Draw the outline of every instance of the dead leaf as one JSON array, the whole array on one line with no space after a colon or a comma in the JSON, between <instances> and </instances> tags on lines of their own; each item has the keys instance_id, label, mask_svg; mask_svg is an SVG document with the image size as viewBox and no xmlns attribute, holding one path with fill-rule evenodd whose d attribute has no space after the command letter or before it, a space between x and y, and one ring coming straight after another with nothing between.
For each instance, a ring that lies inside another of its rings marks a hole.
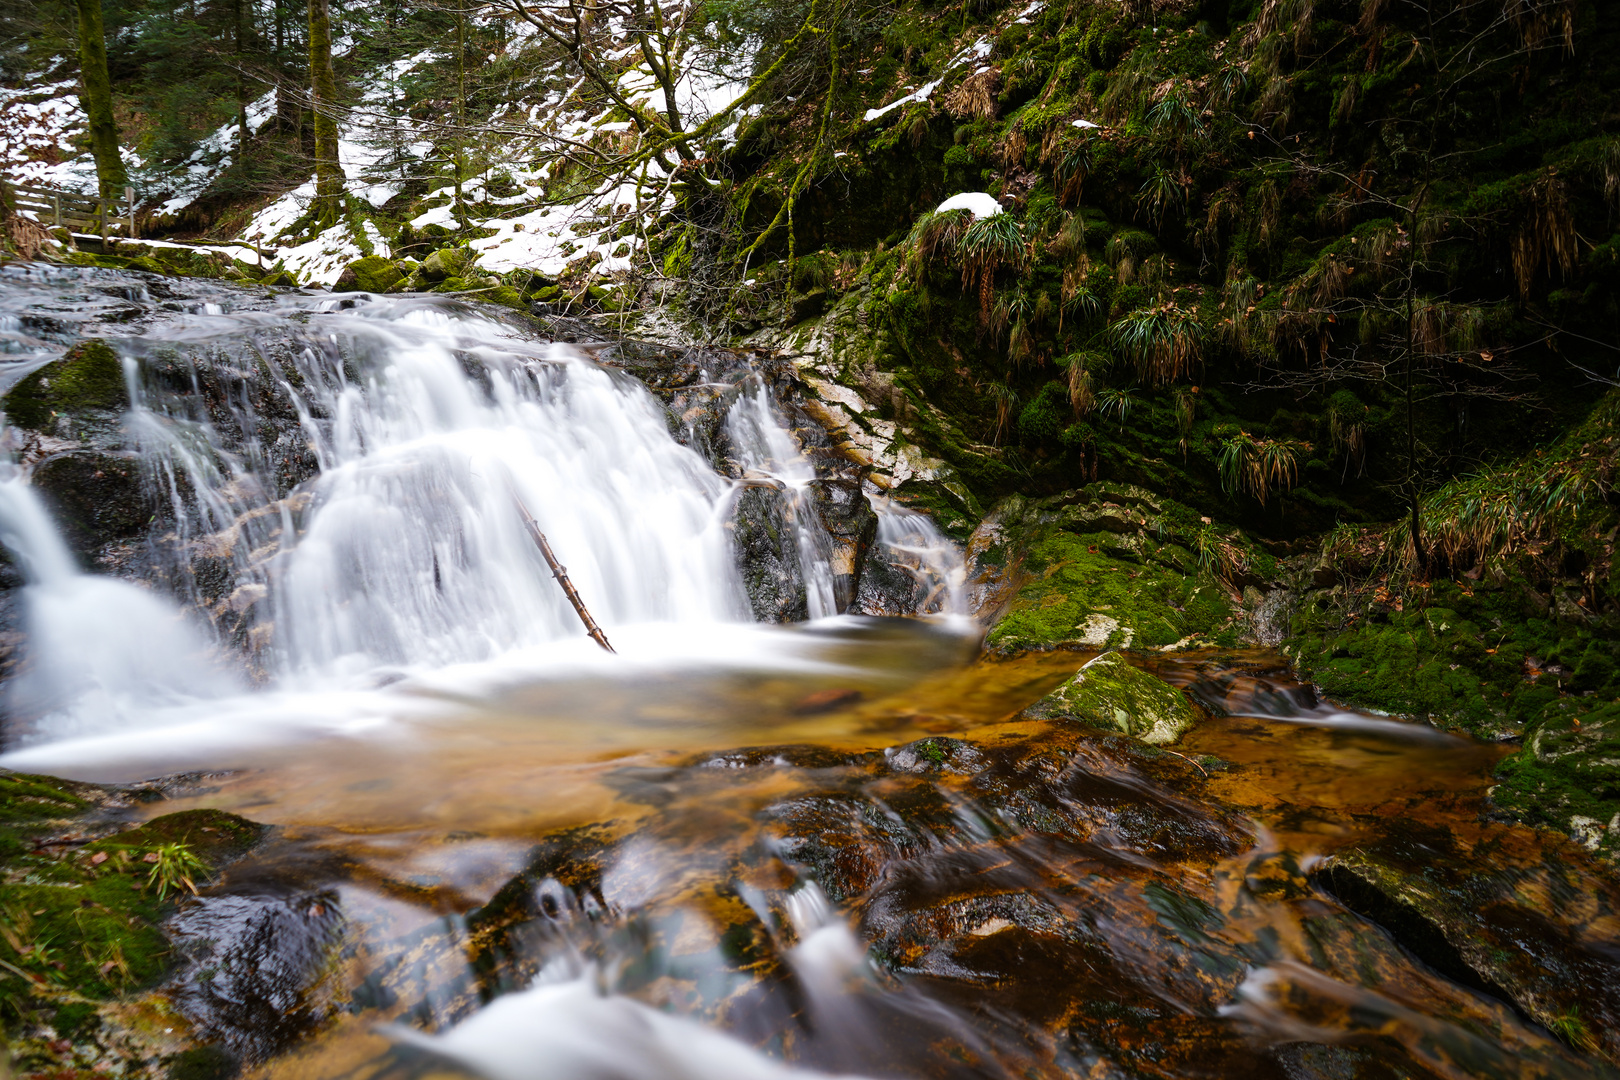
<instances>
[{"instance_id":1,"label":"dead leaf","mask_svg":"<svg viewBox=\"0 0 1620 1080\"><path fill-rule=\"evenodd\" d=\"M157 863L159 860L159 854L155 851L146 853L143 857L141 861L148 863Z\"/></svg>"},{"instance_id":2,"label":"dead leaf","mask_svg":"<svg viewBox=\"0 0 1620 1080\"><path fill-rule=\"evenodd\" d=\"M90 860L91 865L99 865L104 862L109 858L108 854L104 851L100 851L93 854Z\"/></svg>"}]
</instances>

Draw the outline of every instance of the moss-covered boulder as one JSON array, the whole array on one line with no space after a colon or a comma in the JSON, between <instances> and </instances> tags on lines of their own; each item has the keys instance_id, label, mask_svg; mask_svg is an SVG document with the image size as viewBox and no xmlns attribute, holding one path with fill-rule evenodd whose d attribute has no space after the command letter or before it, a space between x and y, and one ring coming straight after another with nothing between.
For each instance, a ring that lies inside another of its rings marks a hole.
<instances>
[{"instance_id":1,"label":"moss-covered boulder","mask_svg":"<svg viewBox=\"0 0 1620 1080\"><path fill-rule=\"evenodd\" d=\"M296 288L299 283L293 275L284 269L274 269L261 279L262 284L273 287Z\"/></svg>"},{"instance_id":2,"label":"moss-covered boulder","mask_svg":"<svg viewBox=\"0 0 1620 1080\"><path fill-rule=\"evenodd\" d=\"M1196 724L1200 715L1183 691L1128 663L1118 652L1106 652L1087 663L1071 679L1026 710L1025 715L1031 719L1070 718L1103 730L1119 732L1152 745L1171 745Z\"/></svg>"},{"instance_id":3,"label":"moss-covered boulder","mask_svg":"<svg viewBox=\"0 0 1620 1080\"><path fill-rule=\"evenodd\" d=\"M87 450L57 454L35 467L30 482L42 492L71 547L86 555L111 541L142 535L155 508L143 485L139 461L135 456Z\"/></svg>"},{"instance_id":4,"label":"moss-covered boulder","mask_svg":"<svg viewBox=\"0 0 1620 1080\"><path fill-rule=\"evenodd\" d=\"M1226 587L1200 565L1190 546L1200 522L1191 512L1126 485L1097 484L1041 501L1014 496L997 505L970 538L969 549L983 612L997 617L987 641L992 650L1003 652L1059 646L1160 648L1180 643L1236 644L1237 630Z\"/></svg>"},{"instance_id":5,"label":"moss-covered boulder","mask_svg":"<svg viewBox=\"0 0 1620 1080\"><path fill-rule=\"evenodd\" d=\"M428 282L440 282L450 278L463 278L470 272L474 259L466 249L448 247L436 250L427 256L418 269L420 276Z\"/></svg>"},{"instance_id":6,"label":"moss-covered boulder","mask_svg":"<svg viewBox=\"0 0 1620 1080\"><path fill-rule=\"evenodd\" d=\"M0 400L10 423L32 430L54 432L58 415L92 410L121 412L129 407L130 402L121 359L105 341L92 339L76 344L60 359L47 364L23 379Z\"/></svg>"},{"instance_id":7,"label":"moss-covered boulder","mask_svg":"<svg viewBox=\"0 0 1620 1080\"><path fill-rule=\"evenodd\" d=\"M1565 701L1547 709L1528 731L1523 749L1499 767L1499 783L1493 791L1494 802L1530 822L1564 831L1589 850L1620 865L1620 703L1607 702L1583 712L1584 701Z\"/></svg>"},{"instance_id":8,"label":"moss-covered boulder","mask_svg":"<svg viewBox=\"0 0 1620 1080\"><path fill-rule=\"evenodd\" d=\"M351 262L341 273L334 287L339 290L351 290L375 293L386 293L404 281L406 276L397 265L388 259L374 254Z\"/></svg>"}]
</instances>

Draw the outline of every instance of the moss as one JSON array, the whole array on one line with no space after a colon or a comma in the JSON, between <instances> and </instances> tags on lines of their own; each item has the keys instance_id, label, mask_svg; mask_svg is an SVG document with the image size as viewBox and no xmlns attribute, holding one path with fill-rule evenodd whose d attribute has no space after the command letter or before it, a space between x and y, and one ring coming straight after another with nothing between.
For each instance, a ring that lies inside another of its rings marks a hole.
<instances>
[{"instance_id":1,"label":"moss","mask_svg":"<svg viewBox=\"0 0 1620 1080\"><path fill-rule=\"evenodd\" d=\"M1120 732L1154 746L1173 744L1197 723L1198 713L1181 690L1129 664L1118 652L1107 652L1089 662L1067 682L1024 711L1026 716L1036 719L1063 717L1078 720L1097 728Z\"/></svg>"},{"instance_id":2,"label":"moss","mask_svg":"<svg viewBox=\"0 0 1620 1080\"><path fill-rule=\"evenodd\" d=\"M111 347L98 338L76 344L61 359L51 362L23 379L1 399L7 416L11 423L33 430L49 431L54 428L56 415L86 410L124 410L130 403L121 360Z\"/></svg>"},{"instance_id":3,"label":"moss","mask_svg":"<svg viewBox=\"0 0 1620 1080\"><path fill-rule=\"evenodd\" d=\"M1197 636L1218 644L1233 644L1232 610L1218 581L1197 568L1197 557L1175 539L1182 531L1175 518L1197 516L1161 501L1139 502L1145 494L1129 488L1094 485L1069 496L1043 502L1003 504L991 518L1001 542L985 555L1017 570L1024 578L1002 619L989 634L990 647L1004 651L1078 643L1096 646L1163 647Z\"/></svg>"}]
</instances>

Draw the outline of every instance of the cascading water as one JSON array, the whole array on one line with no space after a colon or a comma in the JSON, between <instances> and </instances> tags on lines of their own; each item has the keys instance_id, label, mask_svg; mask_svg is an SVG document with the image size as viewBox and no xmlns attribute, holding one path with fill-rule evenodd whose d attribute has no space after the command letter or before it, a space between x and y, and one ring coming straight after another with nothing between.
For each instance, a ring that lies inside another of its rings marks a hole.
<instances>
[{"instance_id":1,"label":"cascading water","mask_svg":"<svg viewBox=\"0 0 1620 1080\"><path fill-rule=\"evenodd\" d=\"M13 555L27 582L22 594L30 640L30 663L4 687L7 712L15 719L42 721L49 726L33 735L56 738L126 728L154 710L227 694L238 686L205 651L203 637L173 604L141 587L109 577L81 573L34 490L13 465L0 465L0 543Z\"/></svg>"},{"instance_id":2,"label":"cascading water","mask_svg":"<svg viewBox=\"0 0 1620 1080\"><path fill-rule=\"evenodd\" d=\"M413 299L306 300L280 312L226 312L214 301L184 305L190 316L124 348L130 407L122 428L141 459L166 528L157 549L182 593L228 629L221 647L244 650L255 679L297 706L262 696L234 699L216 710L220 717L297 714L299 736L402 713L397 697L339 707L328 692L362 693L409 678L434 682L433 696L461 696L444 678L507 685L517 672L577 668L582 628L522 523L522 509L534 515L595 618L630 660L658 665L711 664L702 642L731 662L792 666L810 662L808 638L736 636L750 615L727 522L740 491L765 483L779 493L811 619L838 614L831 539L816 509L816 475L760 377L744 374L720 422L740 476L730 480L671 434L665 410L644 385L568 346L534 342L512 327L456 307ZM72 709L47 695L15 699L32 726L10 731L12 745L128 729L174 728L196 745L197 697L232 693L231 682L179 678L173 667L206 668L179 658L151 669L151 681L185 689L128 698L152 704L140 720L87 698ZM919 542L924 519L879 501L879 542L925 584L917 611L958 612L961 558L937 533ZM144 592L149 605L111 609L105 623L131 641L183 619ZM74 686L71 642L46 631L42 614L29 640L41 670L61 668L58 687ZM449 675L479 664L496 664L479 675ZM125 752L108 744L100 758Z\"/></svg>"}]
</instances>

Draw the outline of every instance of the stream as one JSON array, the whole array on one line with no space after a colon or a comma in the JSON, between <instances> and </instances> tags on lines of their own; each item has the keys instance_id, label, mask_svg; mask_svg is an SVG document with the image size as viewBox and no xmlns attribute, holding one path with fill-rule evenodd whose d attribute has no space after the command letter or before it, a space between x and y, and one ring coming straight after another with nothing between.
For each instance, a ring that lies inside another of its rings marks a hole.
<instances>
[{"instance_id":1,"label":"stream","mask_svg":"<svg viewBox=\"0 0 1620 1080\"><path fill-rule=\"evenodd\" d=\"M1554 965L1553 931L1579 946L1572 986L1612 1002L1620 972L1620 893L1556 838L1492 818L1486 792L1504 749L1333 706L1264 651L1147 653L1132 661L1190 694L1206 718L1168 752L1072 722L1024 714L1096 653L1069 651L983 657L964 556L925 518L842 476L792 405L790 380L767 359L683 348L657 361L476 307L435 298L272 292L122 272L0 269L0 383L11 386L82 338L107 339L123 364L128 407L45 437L10 428L0 478L0 536L17 579L6 608L26 640L26 659L5 684L4 767L106 784L170 777L146 815L210 806L276 829L172 917L178 963L166 992L200 1037L224 1047L247 1075L304 1080L777 1077L1576 1077L1616 1075L1536 1021L1516 999L1374 920L1329 868L1347 850L1376 850L1437 884L1488 863L1520 906L1485 931ZM72 454L133 463L140 531L86 542L58 521L36 478ZM519 506L532 513L616 652L592 644L525 531Z\"/></svg>"}]
</instances>

